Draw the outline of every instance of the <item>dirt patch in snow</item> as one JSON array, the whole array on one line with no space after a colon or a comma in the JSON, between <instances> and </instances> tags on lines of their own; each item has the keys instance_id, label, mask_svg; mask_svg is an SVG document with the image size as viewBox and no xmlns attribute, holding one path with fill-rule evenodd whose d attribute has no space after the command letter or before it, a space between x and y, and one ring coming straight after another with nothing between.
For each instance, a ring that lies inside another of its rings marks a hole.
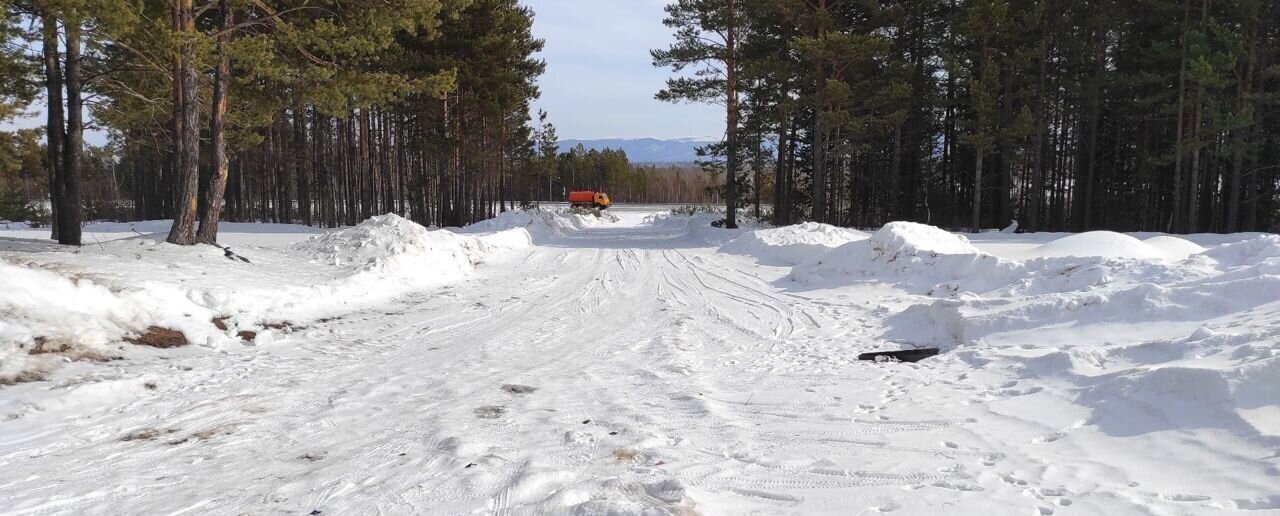
<instances>
[{"instance_id":1,"label":"dirt patch in snow","mask_svg":"<svg viewBox=\"0 0 1280 516\"><path fill-rule=\"evenodd\" d=\"M47 372L39 370L25 370L11 376L0 376L0 386L14 385L20 383L39 381L44 381L47 377Z\"/></svg>"},{"instance_id":2,"label":"dirt patch in snow","mask_svg":"<svg viewBox=\"0 0 1280 516\"><path fill-rule=\"evenodd\" d=\"M150 326L144 333L136 337L128 337L124 340L133 344L157 348L164 349L186 346L190 343L182 332L156 326Z\"/></svg>"},{"instance_id":3,"label":"dirt patch in snow","mask_svg":"<svg viewBox=\"0 0 1280 516\"><path fill-rule=\"evenodd\" d=\"M131 441L144 440L148 441L153 440L161 436L173 433L178 430L173 428L167 429L147 428L128 433L119 440L124 441Z\"/></svg>"}]
</instances>

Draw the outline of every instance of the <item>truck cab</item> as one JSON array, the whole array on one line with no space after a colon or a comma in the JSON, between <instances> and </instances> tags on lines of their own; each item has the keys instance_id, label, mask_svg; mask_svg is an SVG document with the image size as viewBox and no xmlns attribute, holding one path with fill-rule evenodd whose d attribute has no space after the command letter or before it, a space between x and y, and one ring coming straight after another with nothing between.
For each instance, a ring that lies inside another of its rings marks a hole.
<instances>
[{"instance_id":1,"label":"truck cab","mask_svg":"<svg viewBox=\"0 0 1280 516\"><path fill-rule=\"evenodd\" d=\"M608 195L602 192L597 192L594 197L594 203L598 208L603 209L607 208L611 205L611 201Z\"/></svg>"}]
</instances>

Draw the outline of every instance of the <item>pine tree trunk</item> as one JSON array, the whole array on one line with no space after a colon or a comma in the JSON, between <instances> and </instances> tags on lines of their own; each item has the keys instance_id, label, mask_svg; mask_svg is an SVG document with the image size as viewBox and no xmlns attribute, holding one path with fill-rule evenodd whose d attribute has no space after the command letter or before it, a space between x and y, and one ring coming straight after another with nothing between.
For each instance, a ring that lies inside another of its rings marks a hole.
<instances>
[{"instance_id":1,"label":"pine tree trunk","mask_svg":"<svg viewBox=\"0 0 1280 516\"><path fill-rule=\"evenodd\" d=\"M788 159L786 150L789 143L789 138L787 132L787 122L788 118L784 115L778 125L779 144L777 148L777 157L774 168L774 191L772 223L776 226L781 226L787 224L785 215L787 208L784 193L786 186L787 164Z\"/></svg>"},{"instance_id":2,"label":"pine tree trunk","mask_svg":"<svg viewBox=\"0 0 1280 516\"><path fill-rule=\"evenodd\" d=\"M972 204L971 225L972 232L977 233L981 231L981 217L984 159L985 150L980 144L976 149L973 196Z\"/></svg>"},{"instance_id":3,"label":"pine tree trunk","mask_svg":"<svg viewBox=\"0 0 1280 516\"><path fill-rule=\"evenodd\" d=\"M191 245L196 243L197 199L199 174L198 159L199 139L198 120L197 73L195 68L196 46L193 39L196 35L192 0L175 0L175 19L179 33L183 39L180 43L180 53L176 59L175 82L175 125L178 130L174 134L179 156L177 173L178 185L175 201L175 219L167 240L170 244Z\"/></svg>"},{"instance_id":4,"label":"pine tree trunk","mask_svg":"<svg viewBox=\"0 0 1280 516\"><path fill-rule=\"evenodd\" d=\"M301 217L301 223L310 227L314 221L312 205L312 191L311 193L313 167L309 150L308 140L306 106L300 106L294 110L293 120L295 164L296 172L297 210Z\"/></svg>"},{"instance_id":5,"label":"pine tree trunk","mask_svg":"<svg viewBox=\"0 0 1280 516\"><path fill-rule=\"evenodd\" d=\"M212 103L210 117L210 141L212 153L212 169L201 206L200 221L197 237L198 242L209 244L216 243L219 223L228 177L228 161L225 131L225 119L228 101L228 88L230 84L230 62L226 47L234 21L229 0L220 0L221 25L216 47L218 62L215 73L212 95Z\"/></svg>"},{"instance_id":6,"label":"pine tree trunk","mask_svg":"<svg viewBox=\"0 0 1280 516\"><path fill-rule=\"evenodd\" d=\"M499 147L497 152L499 175L499 183L498 187L500 202L500 212L507 212L506 170L506 158L505 153L507 142L507 128L505 120L501 120Z\"/></svg>"},{"instance_id":7,"label":"pine tree trunk","mask_svg":"<svg viewBox=\"0 0 1280 516\"><path fill-rule=\"evenodd\" d=\"M1197 87L1193 109L1194 113L1192 130L1194 148L1192 153L1188 184L1189 193L1188 200L1187 233L1194 233L1200 230L1199 212L1201 207L1199 198L1200 176L1200 169L1203 141L1202 133L1203 129L1203 107L1204 86L1201 82ZM1207 30L1208 10L1209 0L1201 0L1202 8L1201 31Z\"/></svg>"},{"instance_id":8,"label":"pine tree trunk","mask_svg":"<svg viewBox=\"0 0 1280 516\"><path fill-rule=\"evenodd\" d=\"M736 215L738 198L737 185L737 174L739 166L738 151L738 128L739 110L737 86L738 74L737 65L737 22L735 8L735 0L728 0L727 7L728 21L726 29L726 84L727 101L726 106L727 115L726 138L727 157L726 198L726 212L725 229L737 229Z\"/></svg>"},{"instance_id":9,"label":"pine tree trunk","mask_svg":"<svg viewBox=\"0 0 1280 516\"><path fill-rule=\"evenodd\" d=\"M753 183L752 188L753 194L754 216L758 222L761 218L760 206L761 202L761 176L762 140L763 136L757 131L754 140L754 151L752 167L753 171Z\"/></svg>"},{"instance_id":10,"label":"pine tree trunk","mask_svg":"<svg viewBox=\"0 0 1280 516\"><path fill-rule=\"evenodd\" d=\"M59 243L65 245L81 245L81 224L82 220L80 186L80 173L83 150L83 109L81 71L82 30L79 18L66 22L66 72L65 79L67 110L67 131L63 149L64 158L59 203Z\"/></svg>"},{"instance_id":11,"label":"pine tree trunk","mask_svg":"<svg viewBox=\"0 0 1280 516\"><path fill-rule=\"evenodd\" d=\"M1243 175L1245 157L1244 152L1250 141L1249 135L1252 130L1252 119L1247 126L1233 131L1233 137L1236 147L1232 160L1228 203L1228 211L1226 225L1226 231L1231 234L1240 230L1240 210ZM1247 57L1246 70L1240 88L1238 103L1240 113L1251 113L1250 102L1254 71L1256 63L1256 47L1252 38L1255 36L1251 34L1250 49Z\"/></svg>"},{"instance_id":12,"label":"pine tree trunk","mask_svg":"<svg viewBox=\"0 0 1280 516\"><path fill-rule=\"evenodd\" d=\"M1191 0L1184 0L1184 17L1181 35L1181 59L1178 92L1175 148L1174 189L1170 223L1166 231L1173 232L1181 228L1183 210L1185 200L1182 194L1184 147L1184 127L1188 50L1188 40L1187 33L1189 26Z\"/></svg>"},{"instance_id":13,"label":"pine tree trunk","mask_svg":"<svg viewBox=\"0 0 1280 516\"><path fill-rule=\"evenodd\" d=\"M900 186L902 181L902 167L903 147L902 143L903 135L903 126L904 122L899 121L894 124L893 143L890 172L890 180L895 189L900 191L903 190ZM888 200L887 204L898 207L896 211L900 210L906 212L905 208L910 198L904 199L899 195L897 198ZM889 216L898 215L890 212Z\"/></svg>"},{"instance_id":14,"label":"pine tree trunk","mask_svg":"<svg viewBox=\"0 0 1280 516\"><path fill-rule=\"evenodd\" d=\"M827 167L826 144L822 118L824 108L821 97L826 81L823 64L818 61L815 65L815 95L813 141L813 167L811 191L811 218L816 222L826 222L827 203L826 194ZM826 29L823 23L819 23L815 31L816 39L821 43L826 37ZM825 14L827 0L818 0L818 10Z\"/></svg>"},{"instance_id":15,"label":"pine tree trunk","mask_svg":"<svg viewBox=\"0 0 1280 516\"><path fill-rule=\"evenodd\" d=\"M63 156L62 148L65 137L65 127L63 107L61 62L59 54L59 32L56 18L47 12L42 16L43 30L43 57L47 102L47 123L46 128L49 189L51 208L51 239L60 240L60 206L62 178L64 177Z\"/></svg>"},{"instance_id":16,"label":"pine tree trunk","mask_svg":"<svg viewBox=\"0 0 1280 516\"><path fill-rule=\"evenodd\" d=\"M1033 161L1032 182L1027 217L1028 223L1027 227L1029 231L1037 232L1041 229L1040 218L1044 197L1045 182L1044 159L1045 135L1048 131L1045 121L1045 101L1046 83L1049 46L1047 41L1042 40L1039 61L1040 72L1033 115L1033 136L1032 151ZM1048 36L1047 31L1048 27L1047 18L1041 22L1042 36L1047 40Z\"/></svg>"}]
</instances>

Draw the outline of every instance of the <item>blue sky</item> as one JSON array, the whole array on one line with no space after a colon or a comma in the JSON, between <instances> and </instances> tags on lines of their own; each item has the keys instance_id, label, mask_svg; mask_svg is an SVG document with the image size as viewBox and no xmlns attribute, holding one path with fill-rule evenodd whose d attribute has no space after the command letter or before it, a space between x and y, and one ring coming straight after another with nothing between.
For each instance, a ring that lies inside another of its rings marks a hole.
<instances>
[{"instance_id":1,"label":"blue sky","mask_svg":"<svg viewBox=\"0 0 1280 516\"><path fill-rule=\"evenodd\" d=\"M547 42L541 57L547 62L547 71L538 82L543 95L534 106L547 111L559 137L569 139L654 137L658 138L715 137L723 133L723 110L717 106L663 103L654 99L654 94L663 87L671 70L652 67L650 49L666 47L672 41L671 30L662 24L666 0L522 0L536 12L533 33Z\"/></svg>"}]
</instances>

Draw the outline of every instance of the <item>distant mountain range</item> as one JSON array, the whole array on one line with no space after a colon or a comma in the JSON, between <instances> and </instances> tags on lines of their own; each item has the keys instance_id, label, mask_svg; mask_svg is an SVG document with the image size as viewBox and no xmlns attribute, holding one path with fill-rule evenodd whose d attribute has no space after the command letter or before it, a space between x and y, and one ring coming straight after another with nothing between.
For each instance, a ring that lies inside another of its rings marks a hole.
<instances>
[{"instance_id":1,"label":"distant mountain range","mask_svg":"<svg viewBox=\"0 0 1280 516\"><path fill-rule=\"evenodd\" d=\"M627 139L616 138L610 139L577 140L573 139L559 141L560 150L565 153L580 144L587 149L601 150L605 148L620 149L625 151L630 162L635 163L691 163L697 159L695 149L715 141L711 138L686 138L663 140L665 139L645 138Z\"/></svg>"}]
</instances>

